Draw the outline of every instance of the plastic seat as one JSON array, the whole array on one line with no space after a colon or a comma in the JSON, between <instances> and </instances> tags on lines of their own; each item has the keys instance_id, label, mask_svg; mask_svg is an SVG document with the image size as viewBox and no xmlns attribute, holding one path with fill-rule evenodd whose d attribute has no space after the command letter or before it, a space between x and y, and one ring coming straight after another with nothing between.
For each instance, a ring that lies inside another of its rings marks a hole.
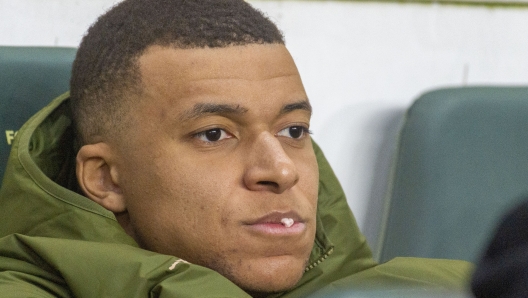
<instances>
[{"instance_id":1,"label":"plastic seat","mask_svg":"<svg viewBox=\"0 0 528 298\"><path fill-rule=\"evenodd\" d=\"M31 47L0 47L0 131L3 137L0 143L0 183L3 176L12 141L17 130L35 113L50 102L55 97L69 90L69 82L71 71L71 67L77 49L71 48Z\"/></svg>"},{"instance_id":2,"label":"plastic seat","mask_svg":"<svg viewBox=\"0 0 528 298\"><path fill-rule=\"evenodd\" d=\"M384 229L380 234L381 249L379 260L385 261L397 256L460 259L476 262L501 215L514 204L528 194L528 87L467 87L433 91L422 96L409 108L400 136L387 202Z\"/></svg>"}]
</instances>

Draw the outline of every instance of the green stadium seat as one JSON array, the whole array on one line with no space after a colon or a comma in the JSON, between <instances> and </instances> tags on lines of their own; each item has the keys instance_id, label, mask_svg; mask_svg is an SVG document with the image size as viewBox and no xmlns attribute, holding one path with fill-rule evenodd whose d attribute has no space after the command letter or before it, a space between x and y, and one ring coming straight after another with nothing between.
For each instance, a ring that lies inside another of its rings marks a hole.
<instances>
[{"instance_id":1,"label":"green stadium seat","mask_svg":"<svg viewBox=\"0 0 528 298\"><path fill-rule=\"evenodd\" d=\"M379 260L384 261L400 256L408 256L434 258L461 259L473 262L477 261L502 214L528 194L528 87L466 87L437 90L423 95L409 108L401 131L397 153L395 158L385 214L384 230L380 234L381 247Z\"/></svg>"},{"instance_id":2,"label":"green stadium seat","mask_svg":"<svg viewBox=\"0 0 528 298\"><path fill-rule=\"evenodd\" d=\"M2 135L2 141L0 141L0 182L3 177L12 142L17 131L32 115L45 106L55 97L69 90L69 82L71 71L71 67L76 52L76 48L40 47L16 47L0 46L0 131Z\"/></svg>"}]
</instances>

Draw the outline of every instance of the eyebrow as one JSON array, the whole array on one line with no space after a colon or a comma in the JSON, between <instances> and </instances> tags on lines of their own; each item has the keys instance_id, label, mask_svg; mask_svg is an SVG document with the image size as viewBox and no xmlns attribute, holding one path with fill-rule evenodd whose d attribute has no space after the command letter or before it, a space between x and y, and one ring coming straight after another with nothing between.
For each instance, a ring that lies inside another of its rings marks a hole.
<instances>
[{"instance_id":1,"label":"eyebrow","mask_svg":"<svg viewBox=\"0 0 528 298\"><path fill-rule=\"evenodd\" d=\"M284 105L280 112L281 115L284 114L292 112L296 110L302 110L306 111L310 113L311 116L312 112L312 108L308 100L303 100L290 104Z\"/></svg>"},{"instance_id":2,"label":"eyebrow","mask_svg":"<svg viewBox=\"0 0 528 298\"><path fill-rule=\"evenodd\" d=\"M236 115L242 115L248 112L248 109L243 107L239 105L221 104L207 103L199 103L194 105L190 110L184 111L180 117L180 121L185 121L202 117L206 115L216 114L217 115L223 115L227 114ZM296 110L303 110L308 112L312 115L312 108L308 100L302 100L297 102L289 104L284 105L281 109L279 113L281 115L286 114L292 112Z\"/></svg>"},{"instance_id":3,"label":"eyebrow","mask_svg":"<svg viewBox=\"0 0 528 298\"><path fill-rule=\"evenodd\" d=\"M206 115L213 114L229 114L242 115L249 110L239 105L222 104L206 103L199 103L195 105L194 104L193 108L182 113L180 117L180 121L184 121L201 117Z\"/></svg>"}]
</instances>

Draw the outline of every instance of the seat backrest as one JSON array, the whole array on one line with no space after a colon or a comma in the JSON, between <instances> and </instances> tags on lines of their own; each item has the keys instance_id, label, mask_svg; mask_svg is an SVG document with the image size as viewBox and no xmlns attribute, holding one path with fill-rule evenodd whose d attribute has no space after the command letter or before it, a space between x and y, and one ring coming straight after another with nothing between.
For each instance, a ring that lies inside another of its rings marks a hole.
<instances>
[{"instance_id":1,"label":"seat backrest","mask_svg":"<svg viewBox=\"0 0 528 298\"><path fill-rule=\"evenodd\" d=\"M511 206L528 194L528 87L467 87L433 91L422 96L409 108L400 136L388 197L384 227L380 237L381 247L379 261L385 261L397 256L408 256L457 259L476 261L500 217Z\"/></svg>"},{"instance_id":2,"label":"seat backrest","mask_svg":"<svg viewBox=\"0 0 528 298\"><path fill-rule=\"evenodd\" d=\"M32 115L45 106L55 97L69 90L69 82L72 64L77 49L71 48L31 47L0 47L0 131L3 137L0 143L0 184L3 177L13 138L18 130Z\"/></svg>"}]
</instances>

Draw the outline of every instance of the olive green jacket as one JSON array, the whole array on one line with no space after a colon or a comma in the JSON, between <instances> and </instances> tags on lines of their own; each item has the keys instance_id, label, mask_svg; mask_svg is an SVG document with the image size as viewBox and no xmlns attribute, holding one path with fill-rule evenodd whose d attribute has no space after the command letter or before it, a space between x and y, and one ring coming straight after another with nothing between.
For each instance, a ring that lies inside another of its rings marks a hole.
<instances>
[{"instance_id":1,"label":"olive green jacket","mask_svg":"<svg viewBox=\"0 0 528 298\"><path fill-rule=\"evenodd\" d=\"M247 297L246 293L221 275L210 269L180 261L176 256L163 255L142 249L124 232L112 213L75 191L77 187L74 171L75 156L68 94L64 94L34 116L20 129L14 142L0 193L0 297L240 297ZM295 288L285 293L274 294L269 296L304 297L324 287L321 294L339 290L366 291L384 289L426 287L450 290L463 290L471 267L465 262L415 259L398 259L382 265L377 265L363 236L359 230L338 182L320 149L314 144L320 172L317 231L309 263L301 280Z\"/></svg>"}]
</instances>

